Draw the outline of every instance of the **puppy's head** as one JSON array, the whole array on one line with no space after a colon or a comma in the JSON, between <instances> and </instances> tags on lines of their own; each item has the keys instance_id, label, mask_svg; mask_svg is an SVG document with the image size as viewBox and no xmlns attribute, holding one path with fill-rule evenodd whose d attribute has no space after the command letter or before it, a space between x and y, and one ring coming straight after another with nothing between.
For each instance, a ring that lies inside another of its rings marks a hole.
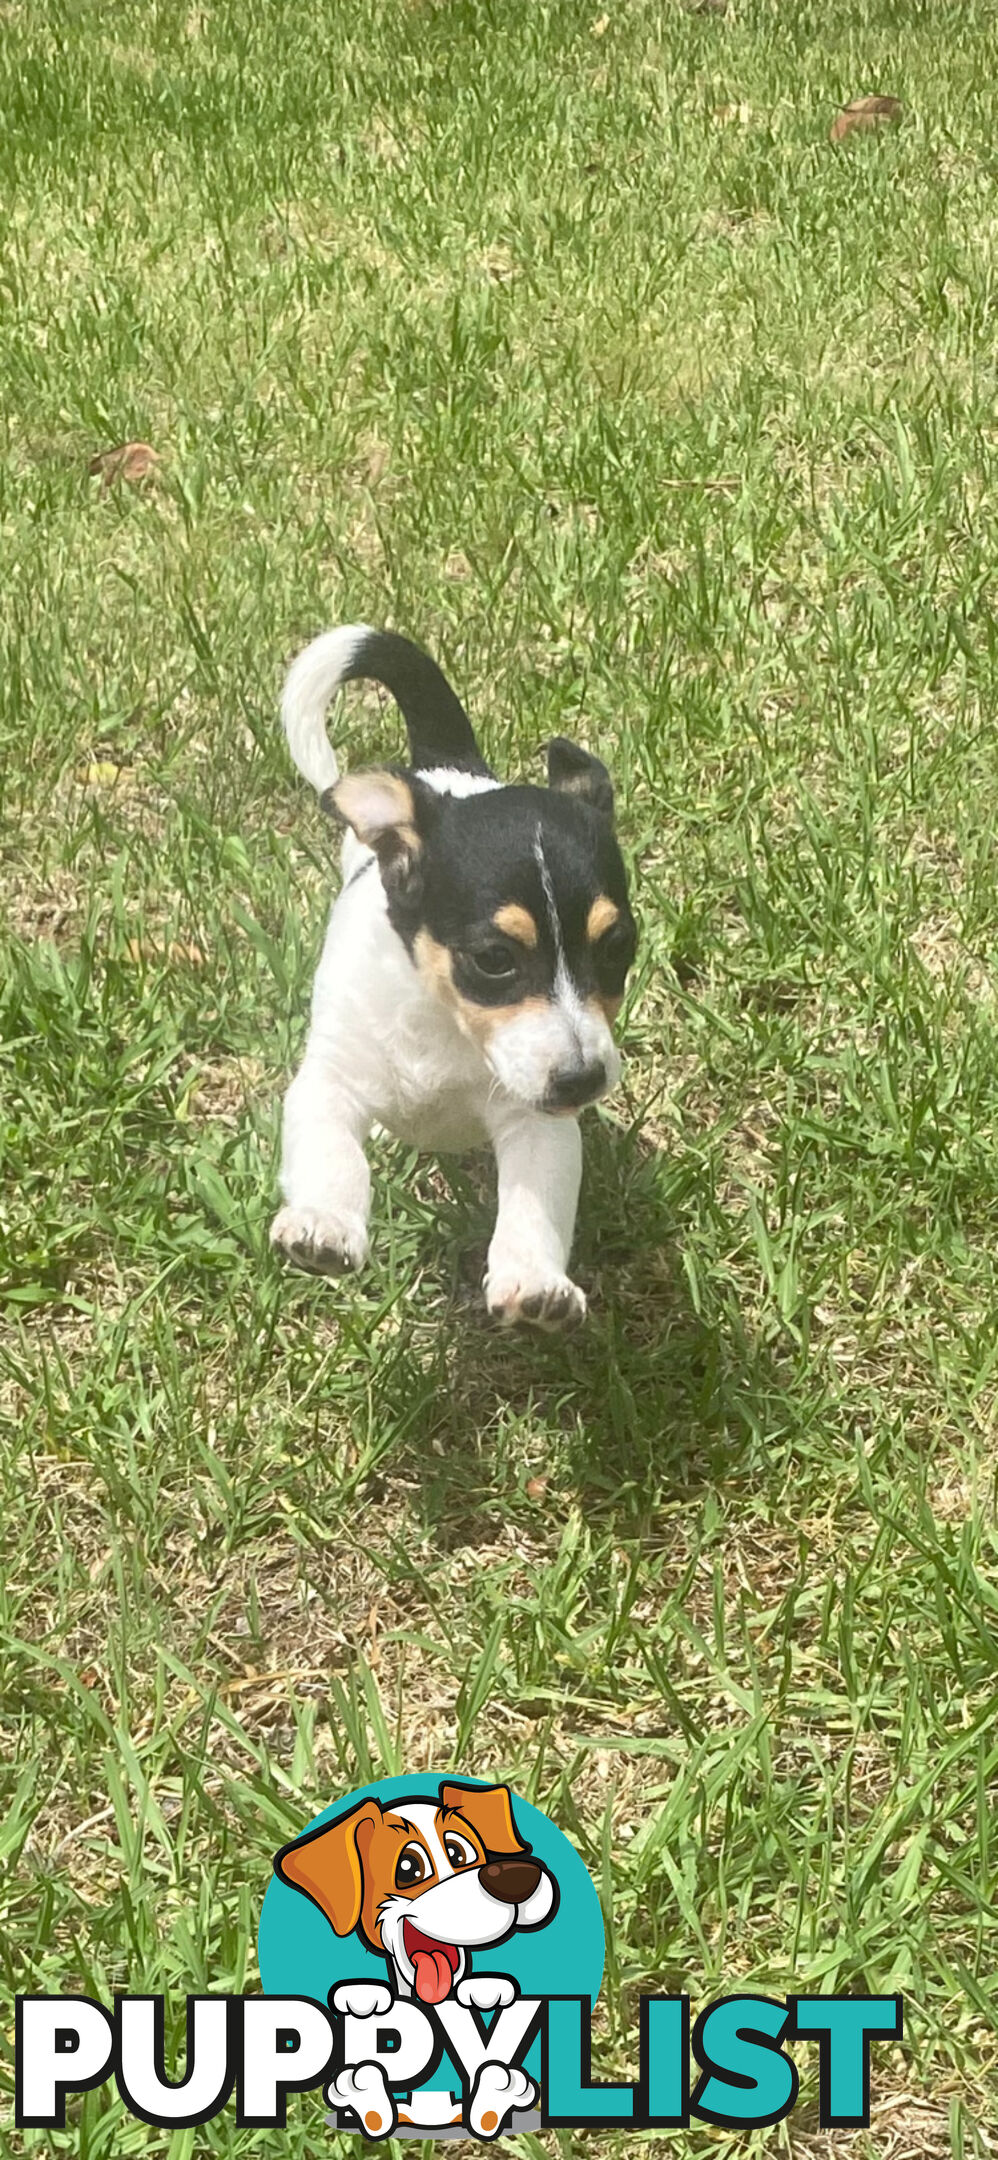
<instances>
[{"instance_id":1,"label":"puppy's head","mask_svg":"<svg viewBox=\"0 0 998 2160\"><path fill-rule=\"evenodd\" d=\"M401 1801L395 1809L370 1798L333 1823L307 1833L277 1854L274 1864L279 1877L312 1899L340 1937L357 1930L367 1945L387 1956L419 1999L431 2003L443 2000L466 1971L471 1950L503 1941L516 1929L545 1926L557 1908L557 1887L547 1869L535 1859L514 1825L508 1788L444 1784L438 1800Z\"/></svg>"},{"instance_id":2,"label":"puppy's head","mask_svg":"<svg viewBox=\"0 0 998 2160\"><path fill-rule=\"evenodd\" d=\"M450 1010L497 1080L518 1100L552 1114L571 1114L615 1084L620 1068L611 1033L637 943L622 860L613 829L613 794L608 772L600 760L559 737L548 746L548 788L513 784L459 797L439 793L417 774L351 773L331 791L331 803L378 858L391 920L431 992Z\"/></svg>"}]
</instances>

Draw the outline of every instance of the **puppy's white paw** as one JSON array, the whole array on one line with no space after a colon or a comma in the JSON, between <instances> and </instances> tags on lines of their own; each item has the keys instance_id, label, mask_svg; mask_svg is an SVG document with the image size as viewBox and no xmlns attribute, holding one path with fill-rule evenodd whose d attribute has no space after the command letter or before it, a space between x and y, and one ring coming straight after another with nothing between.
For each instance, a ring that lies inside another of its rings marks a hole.
<instances>
[{"instance_id":1,"label":"puppy's white paw","mask_svg":"<svg viewBox=\"0 0 998 2160\"><path fill-rule=\"evenodd\" d=\"M529 1324L550 1331L574 1327L585 1319L587 1310L586 1294L566 1275L540 1273L516 1264L506 1265L501 1263L489 1265L483 1284L488 1312L504 1329L520 1324Z\"/></svg>"},{"instance_id":2,"label":"puppy's white paw","mask_svg":"<svg viewBox=\"0 0 998 2160\"><path fill-rule=\"evenodd\" d=\"M521 2069L486 2060L480 2067L472 2092L469 2120L469 2127L476 2138L489 2139L496 2138L512 2113L532 2105L537 2098L537 2086Z\"/></svg>"},{"instance_id":3,"label":"puppy's white paw","mask_svg":"<svg viewBox=\"0 0 998 2160\"><path fill-rule=\"evenodd\" d=\"M391 2134L396 2125L397 2117L395 2105L379 2065L370 2062L344 2068L327 2086L325 2096L327 2106L353 2109L366 2136L373 2138L382 2138Z\"/></svg>"},{"instance_id":4,"label":"puppy's white paw","mask_svg":"<svg viewBox=\"0 0 998 2160\"><path fill-rule=\"evenodd\" d=\"M334 1276L360 1269L366 1260L368 1247L366 1227L358 1217L340 1217L312 1209L295 1209L285 1206L275 1215L270 1234L271 1244L296 1266L308 1272Z\"/></svg>"},{"instance_id":5,"label":"puppy's white paw","mask_svg":"<svg viewBox=\"0 0 998 2160\"><path fill-rule=\"evenodd\" d=\"M330 1999L332 2008L338 2013L365 2019L372 2016L385 2015L391 2006L392 1998L390 1989L382 1983L368 1982L347 1982L334 1987Z\"/></svg>"},{"instance_id":6,"label":"puppy's white paw","mask_svg":"<svg viewBox=\"0 0 998 2160\"><path fill-rule=\"evenodd\" d=\"M497 2008L506 2008L517 1998L517 1984L505 1975L478 1974L468 1976L459 1982L456 1991L457 2002L462 2006L487 2012Z\"/></svg>"}]
</instances>

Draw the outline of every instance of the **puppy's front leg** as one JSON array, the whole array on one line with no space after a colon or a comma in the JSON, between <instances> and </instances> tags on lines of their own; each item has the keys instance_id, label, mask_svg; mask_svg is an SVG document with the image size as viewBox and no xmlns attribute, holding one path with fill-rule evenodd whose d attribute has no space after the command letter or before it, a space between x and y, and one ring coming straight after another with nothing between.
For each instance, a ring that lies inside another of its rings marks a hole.
<instances>
[{"instance_id":1,"label":"puppy's front leg","mask_svg":"<svg viewBox=\"0 0 998 2160\"><path fill-rule=\"evenodd\" d=\"M529 2109L538 2099L538 2090L534 2081L522 2069L486 2059L478 2070L472 2091L469 2126L477 2138L490 2141L498 2136L505 2126L510 2127L513 2111Z\"/></svg>"},{"instance_id":2,"label":"puppy's front leg","mask_svg":"<svg viewBox=\"0 0 998 2160\"><path fill-rule=\"evenodd\" d=\"M372 2060L343 2068L326 2086L324 2096L327 2105L333 2108L351 2109L368 2138L386 2138L396 2129L398 2119L395 2101L388 2087L380 2064Z\"/></svg>"},{"instance_id":3,"label":"puppy's front leg","mask_svg":"<svg viewBox=\"0 0 998 2160\"><path fill-rule=\"evenodd\" d=\"M506 1327L524 1321L549 1328L575 1324L586 1316L586 1296L567 1274L581 1177L581 1135L575 1118L558 1119L526 1110L497 1122L492 1135L498 1170L498 1214L489 1250L484 1286L488 1311Z\"/></svg>"},{"instance_id":4,"label":"puppy's front leg","mask_svg":"<svg viewBox=\"0 0 998 2160\"><path fill-rule=\"evenodd\" d=\"M270 1240L297 1265L311 1272L336 1275L362 1266L368 1253L367 1222L370 1199L370 1175L363 1147L371 1120L344 1091L342 1083L321 1057L308 1050L301 1068L287 1091L284 1108L281 1183L286 1202L273 1221Z\"/></svg>"}]
</instances>

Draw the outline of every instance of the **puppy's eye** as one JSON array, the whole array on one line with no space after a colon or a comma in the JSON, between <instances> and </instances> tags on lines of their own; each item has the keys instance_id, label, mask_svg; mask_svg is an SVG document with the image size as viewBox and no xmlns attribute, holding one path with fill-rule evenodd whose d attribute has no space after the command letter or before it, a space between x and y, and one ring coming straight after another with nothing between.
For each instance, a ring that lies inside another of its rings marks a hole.
<instances>
[{"instance_id":1,"label":"puppy's eye","mask_svg":"<svg viewBox=\"0 0 998 2160\"><path fill-rule=\"evenodd\" d=\"M458 1868L467 1866L477 1861L477 1855L466 1841L452 1833L444 1840L444 1847L451 1866Z\"/></svg>"},{"instance_id":2,"label":"puppy's eye","mask_svg":"<svg viewBox=\"0 0 998 2160\"><path fill-rule=\"evenodd\" d=\"M634 959L635 941L633 930L627 923L616 923L609 928L597 942L594 954L597 965L609 972L626 972Z\"/></svg>"},{"instance_id":3,"label":"puppy's eye","mask_svg":"<svg viewBox=\"0 0 998 2160\"><path fill-rule=\"evenodd\" d=\"M395 1884L397 1888L404 1889L415 1885L426 1879L430 1871L425 1853L418 1846L411 1844L404 1848L396 1864L395 1873Z\"/></svg>"},{"instance_id":4,"label":"puppy's eye","mask_svg":"<svg viewBox=\"0 0 998 2160\"><path fill-rule=\"evenodd\" d=\"M500 982L514 977L516 973L516 963L508 948L498 945L481 948L470 956L474 970L491 982Z\"/></svg>"}]
</instances>

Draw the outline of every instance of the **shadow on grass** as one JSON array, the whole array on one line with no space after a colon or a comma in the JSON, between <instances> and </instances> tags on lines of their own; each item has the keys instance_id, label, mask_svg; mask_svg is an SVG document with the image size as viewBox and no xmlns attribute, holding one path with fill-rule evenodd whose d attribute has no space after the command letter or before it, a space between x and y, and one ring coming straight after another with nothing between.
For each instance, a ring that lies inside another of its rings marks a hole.
<instances>
[{"instance_id":1,"label":"shadow on grass","mask_svg":"<svg viewBox=\"0 0 998 2160\"><path fill-rule=\"evenodd\" d=\"M591 1298L588 1324L564 1336L495 1330L483 1318L480 1290L490 1219L484 1176L446 1173L452 1206L450 1282L439 1286L447 1307L429 1344L424 1330L398 1342L379 1374L378 1391L386 1418L405 1420L416 1444L405 1443L407 1469L423 1488L427 1513L442 1544L482 1541L503 1503L493 1483L498 1454L524 1461L524 1438L533 1459L539 1434L551 1449L558 1488L588 1512L622 1512L638 1535L654 1509L704 1487L728 1486L744 1474L783 1393L772 1351L749 1334L733 1296L711 1286L711 1310L698 1312L677 1240L696 1171L678 1166L643 1138L601 1124L587 1133L586 1171L573 1267ZM517 1473L507 1459L506 1490Z\"/></svg>"}]
</instances>

